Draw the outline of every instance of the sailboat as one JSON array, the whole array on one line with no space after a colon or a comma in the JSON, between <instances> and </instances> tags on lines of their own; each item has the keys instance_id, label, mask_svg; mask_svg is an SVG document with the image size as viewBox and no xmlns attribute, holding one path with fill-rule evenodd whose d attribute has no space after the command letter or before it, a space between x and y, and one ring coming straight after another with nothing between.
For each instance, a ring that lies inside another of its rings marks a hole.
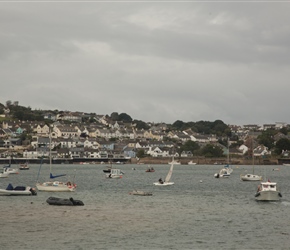
<instances>
[{"instance_id":1,"label":"sailboat","mask_svg":"<svg viewBox=\"0 0 290 250\"><path fill-rule=\"evenodd\" d=\"M234 170L230 167L229 158L229 142L228 140L228 145L227 160L227 164L218 172L220 173L215 173L214 176L215 178L230 177L230 175L233 171Z\"/></svg>"},{"instance_id":2,"label":"sailboat","mask_svg":"<svg viewBox=\"0 0 290 250\"><path fill-rule=\"evenodd\" d=\"M69 181L67 182L54 181L53 179L63 176L67 175L66 174L56 175L57 176L52 175L52 165L51 146L51 132L49 135L49 146L50 172L50 180L46 182L41 183L37 181L36 186L36 187L39 191L56 192L64 192L75 191L76 187L76 184ZM42 163L40 166L41 167Z\"/></svg>"},{"instance_id":3,"label":"sailboat","mask_svg":"<svg viewBox=\"0 0 290 250\"><path fill-rule=\"evenodd\" d=\"M3 168L3 170L4 171L0 172L0 178L7 178L9 175L9 171L8 173L7 168Z\"/></svg>"},{"instance_id":4,"label":"sailboat","mask_svg":"<svg viewBox=\"0 0 290 250\"><path fill-rule=\"evenodd\" d=\"M11 162L12 156L10 151L9 155L10 153L9 164L5 166L4 167L4 171L2 172L5 172L9 174L18 174L19 172L17 168L12 168L11 166ZM9 152L10 150L11 142L11 138L9 141Z\"/></svg>"},{"instance_id":5,"label":"sailboat","mask_svg":"<svg viewBox=\"0 0 290 250\"><path fill-rule=\"evenodd\" d=\"M159 178L159 181L154 183L153 184L157 186L167 186L175 184L173 183L175 182L170 182L170 181L173 171L174 164L171 164L169 171L166 177L164 183L161 178L160 180Z\"/></svg>"},{"instance_id":6,"label":"sailboat","mask_svg":"<svg viewBox=\"0 0 290 250\"><path fill-rule=\"evenodd\" d=\"M253 142L253 138L252 140L252 169L253 173L252 174L248 174L240 175L240 179L243 181L262 181L262 176L258 175L255 175L254 172L254 157Z\"/></svg>"}]
</instances>

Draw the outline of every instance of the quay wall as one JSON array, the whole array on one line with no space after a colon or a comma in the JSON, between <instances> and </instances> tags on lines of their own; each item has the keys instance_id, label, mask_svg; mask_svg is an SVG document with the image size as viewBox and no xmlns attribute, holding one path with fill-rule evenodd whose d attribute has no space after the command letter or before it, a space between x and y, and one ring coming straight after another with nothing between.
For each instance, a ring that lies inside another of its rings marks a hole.
<instances>
[{"instance_id":1,"label":"quay wall","mask_svg":"<svg viewBox=\"0 0 290 250\"><path fill-rule=\"evenodd\" d=\"M141 159L133 158L129 159L121 158L117 159L117 158L113 159L113 164L118 162L124 164L167 164L173 159L170 157L146 157ZM54 158L52 160L52 164L75 164L90 163L94 164L109 163L110 159L106 158L78 158L72 159ZM195 157L190 158L174 158L178 161L183 165L187 165L190 160L200 165L210 165L215 164L222 165L227 163L227 160L224 158L215 158ZM255 160L254 165L281 165L285 163L290 164L290 159L264 159L260 158ZM27 161L31 164L39 164L44 163L49 164L49 158L41 159L31 159L17 158L13 158L11 162L13 164L22 164ZM230 164L237 165L252 165L252 159L230 158ZM9 158L0 158L0 164L9 164Z\"/></svg>"}]
</instances>

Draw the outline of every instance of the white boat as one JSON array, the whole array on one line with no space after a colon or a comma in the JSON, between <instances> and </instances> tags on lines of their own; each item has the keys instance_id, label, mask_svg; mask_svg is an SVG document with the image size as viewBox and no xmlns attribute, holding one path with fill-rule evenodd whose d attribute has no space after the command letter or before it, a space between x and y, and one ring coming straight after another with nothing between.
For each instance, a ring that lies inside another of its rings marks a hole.
<instances>
[{"instance_id":1,"label":"white boat","mask_svg":"<svg viewBox=\"0 0 290 250\"><path fill-rule=\"evenodd\" d=\"M11 185L13 184L9 184L6 189L0 189L0 195L3 196L13 196L30 195L35 195L37 194L35 189L31 187L27 186L16 186L15 188Z\"/></svg>"},{"instance_id":2,"label":"white boat","mask_svg":"<svg viewBox=\"0 0 290 250\"><path fill-rule=\"evenodd\" d=\"M248 174L240 175L240 179L243 181L261 181L263 180L262 176L258 175L257 176L254 172L254 158L253 143L253 138L252 141L252 172L253 172L252 174Z\"/></svg>"},{"instance_id":3,"label":"white boat","mask_svg":"<svg viewBox=\"0 0 290 250\"><path fill-rule=\"evenodd\" d=\"M121 179L123 176L123 174L120 169L113 169L115 168L111 169L111 172L106 174L106 178L111 179Z\"/></svg>"},{"instance_id":4,"label":"white boat","mask_svg":"<svg viewBox=\"0 0 290 250\"><path fill-rule=\"evenodd\" d=\"M13 168L9 167L5 167L7 172L10 174L19 174L19 173L18 169Z\"/></svg>"},{"instance_id":5,"label":"white boat","mask_svg":"<svg viewBox=\"0 0 290 250\"><path fill-rule=\"evenodd\" d=\"M229 142L228 140L228 145L227 160L227 164L218 172L220 173L215 173L214 176L216 178L230 177L230 175L233 171L234 170L230 167L229 160Z\"/></svg>"},{"instance_id":6,"label":"white boat","mask_svg":"<svg viewBox=\"0 0 290 250\"><path fill-rule=\"evenodd\" d=\"M161 180L163 179L159 179L159 181L154 183L153 184L157 186L164 186L173 185L174 183L175 182L170 182L170 181L173 171L174 164L171 164L169 171L164 181Z\"/></svg>"},{"instance_id":7,"label":"white boat","mask_svg":"<svg viewBox=\"0 0 290 250\"><path fill-rule=\"evenodd\" d=\"M240 175L240 179L243 181L262 181L262 176L253 174L246 174L244 175Z\"/></svg>"},{"instance_id":8,"label":"white boat","mask_svg":"<svg viewBox=\"0 0 290 250\"><path fill-rule=\"evenodd\" d=\"M30 166L29 168L28 162L27 162L23 164L20 164L19 169L22 170L29 170Z\"/></svg>"},{"instance_id":9,"label":"white boat","mask_svg":"<svg viewBox=\"0 0 290 250\"><path fill-rule=\"evenodd\" d=\"M285 166L290 166L290 164L284 163L282 164Z\"/></svg>"},{"instance_id":10,"label":"white boat","mask_svg":"<svg viewBox=\"0 0 290 250\"><path fill-rule=\"evenodd\" d=\"M277 188L277 183L271 182L269 180L266 182L261 182L255 195L255 199L258 201L278 201L281 199L282 195Z\"/></svg>"},{"instance_id":11,"label":"white boat","mask_svg":"<svg viewBox=\"0 0 290 250\"><path fill-rule=\"evenodd\" d=\"M51 134L50 132L49 139L49 147L50 167L50 180L42 183L37 181L36 186L36 187L39 191L54 192L66 192L75 191L76 187L76 185L74 182L66 181L68 182L53 181L53 179L63 176L67 175L65 174L64 174L53 176L52 173L52 167L51 148Z\"/></svg>"},{"instance_id":12,"label":"white boat","mask_svg":"<svg viewBox=\"0 0 290 250\"><path fill-rule=\"evenodd\" d=\"M229 170L230 169L228 169L224 167L225 168L223 168L218 172L220 173L217 173L213 176L216 178L226 178L230 177L230 173L231 174Z\"/></svg>"},{"instance_id":13,"label":"white boat","mask_svg":"<svg viewBox=\"0 0 290 250\"><path fill-rule=\"evenodd\" d=\"M0 173L0 178L7 178L9 175L9 171L8 173L7 168L4 167L2 173Z\"/></svg>"},{"instance_id":14,"label":"white boat","mask_svg":"<svg viewBox=\"0 0 290 250\"><path fill-rule=\"evenodd\" d=\"M188 165L196 165L197 163L192 161L192 160L188 162Z\"/></svg>"},{"instance_id":15,"label":"white boat","mask_svg":"<svg viewBox=\"0 0 290 250\"><path fill-rule=\"evenodd\" d=\"M11 165L11 157L10 155L9 164L6 166L3 167L7 170L4 170L10 174L18 174L19 172L20 171L16 168L12 168Z\"/></svg>"}]
</instances>

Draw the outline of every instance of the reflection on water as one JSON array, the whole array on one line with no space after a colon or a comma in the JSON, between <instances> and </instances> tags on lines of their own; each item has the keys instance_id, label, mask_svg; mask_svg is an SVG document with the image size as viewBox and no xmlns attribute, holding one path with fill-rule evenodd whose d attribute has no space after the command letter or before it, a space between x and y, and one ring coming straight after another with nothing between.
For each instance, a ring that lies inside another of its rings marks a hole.
<instances>
[{"instance_id":1,"label":"reflection on water","mask_svg":"<svg viewBox=\"0 0 290 250\"><path fill-rule=\"evenodd\" d=\"M259 167L262 174L271 180L277 182L281 189L283 197L282 202L265 203L255 202L254 196L258 182L241 182L238 177L247 170L251 172L252 166L238 166L229 179L219 179L213 178L220 166L209 166L199 165L191 166L183 165L175 166L172 179L176 185L163 187L153 185L161 176L164 180L170 165L154 165L156 172L146 173L147 165L118 165L125 173L122 179L106 179L103 171L104 165L55 165L54 170L55 174L66 173L72 177L76 174L77 191L73 193L56 193L38 192L38 196L24 197L0 197L2 211L1 216L1 241L2 249L163 249L288 249L290 226L287 220L290 202L289 195L290 186L289 181L290 170L285 166L280 166L280 171L272 171L273 166ZM9 182L15 185L34 185L37 177L38 165L32 165L30 171L22 171L17 175L12 175L5 179L0 180L1 188L6 188ZM86 206L76 207L65 207L49 206L45 201L50 195L65 198L72 197L83 201ZM152 192L154 196L135 196L127 194L134 189ZM40 177L45 181L49 175L49 170L47 165L41 169Z\"/></svg>"}]
</instances>

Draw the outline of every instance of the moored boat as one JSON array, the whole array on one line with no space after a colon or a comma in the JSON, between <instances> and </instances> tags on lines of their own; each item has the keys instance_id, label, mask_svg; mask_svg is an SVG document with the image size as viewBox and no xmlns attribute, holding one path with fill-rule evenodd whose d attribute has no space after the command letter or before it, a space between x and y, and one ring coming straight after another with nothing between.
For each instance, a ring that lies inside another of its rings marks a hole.
<instances>
[{"instance_id":1,"label":"moored boat","mask_svg":"<svg viewBox=\"0 0 290 250\"><path fill-rule=\"evenodd\" d=\"M13 196L30 195L37 195L36 189L29 186L16 186L15 188L11 185L13 184L9 184L6 189L0 189L0 195L3 196Z\"/></svg>"},{"instance_id":2,"label":"moored boat","mask_svg":"<svg viewBox=\"0 0 290 250\"><path fill-rule=\"evenodd\" d=\"M152 196L153 195L152 192L147 192L139 190L134 190L131 192L129 192L130 195L134 195L145 196Z\"/></svg>"},{"instance_id":3,"label":"moored boat","mask_svg":"<svg viewBox=\"0 0 290 250\"><path fill-rule=\"evenodd\" d=\"M108 173L106 174L106 178L111 179L119 179L123 177L123 174L120 169L111 169L110 173Z\"/></svg>"},{"instance_id":4,"label":"moored boat","mask_svg":"<svg viewBox=\"0 0 290 250\"><path fill-rule=\"evenodd\" d=\"M148 166L148 167L145 172L155 172L155 169L152 167Z\"/></svg>"},{"instance_id":5,"label":"moored boat","mask_svg":"<svg viewBox=\"0 0 290 250\"><path fill-rule=\"evenodd\" d=\"M52 175L52 165L51 146L51 132L50 130L49 137L49 156L50 176L49 180L44 182L39 182L37 177L36 189L37 187L38 191L55 192L66 192L75 191L75 190L77 186L74 182L68 181L64 182L58 181L53 181L53 179L64 176L66 176L66 174L54 175ZM39 168L38 176L39 178L40 170L40 169ZM41 169L41 165L42 165L41 163L40 167Z\"/></svg>"},{"instance_id":6,"label":"moored boat","mask_svg":"<svg viewBox=\"0 0 290 250\"><path fill-rule=\"evenodd\" d=\"M19 169L20 170L29 170L30 167L29 167L28 163L23 163L25 164L20 164Z\"/></svg>"},{"instance_id":7,"label":"moored boat","mask_svg":"<svg viewBox=\"0 0 290 250\"><path fill-rule=\"evenodd\" d=\"M19 173L18 169L13 168L9 167L3 167L6 168L6 172L8 172L10 174L19 174Z\"/></svg>"},{"instance_id":8,"label":"moored boat","mask_svg":"<svg viewBox=\"0 0 290 250\"><path fill-rule=\"evenodd\" d=\"M246 174L244 175L240 175L240 179L243 181L262 181L262 176L253 174Z\"/></svg>"},{"instance_id":9,"label":"moored boat","mask_svg":"<svg viewBox=\"0 0 290 250\"><path fill-rule=\"evenodd\" d=\"M214 174L214 177L217 178L226 178L230 177L230 173L229 169L228 169L224 167L225 168L222 168L219 172L219 173Z\"/></svg>"},{"instance_id":10,"label":"moored boat","mask_svg":"<svg viewBox=\"0 0 290 250\"><path fill-rule=\"evenodd\" d=\"M7 168L4 167L2 172L0 174L0 178L7 178L9 175L9 171L8 173Z\"/></svg>"},{"instance_id":11,"label":"moored boat","mask_svg":"<svg viewBox=\"0 0 290 250\"><path fill-rule=\"evenodd\" d=\"M82 206L85 204L80 200L74 200L72 197L68 199L61 198L55 197L49 197L46 201L49 205L64 206Z\"/></svg>"}]
</instances>

